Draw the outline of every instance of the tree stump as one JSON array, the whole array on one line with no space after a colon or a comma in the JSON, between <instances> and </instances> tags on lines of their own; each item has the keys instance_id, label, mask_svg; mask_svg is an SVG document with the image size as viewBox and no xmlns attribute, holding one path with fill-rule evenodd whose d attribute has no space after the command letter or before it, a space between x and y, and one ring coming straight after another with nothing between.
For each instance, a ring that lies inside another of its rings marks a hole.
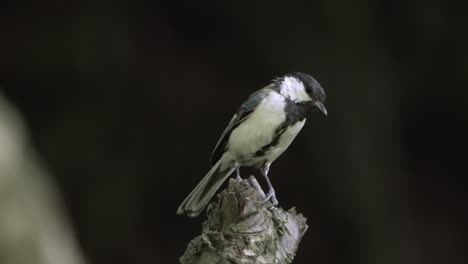
<instances>
[{"instance_id":1,"label":"tree stump","mask_svg":"<svg viewBox=\"0 0 468 264\"><path fill-rule=\"evenodd\" d=\"M223 263L238 264L256 264L291 263L301 240L308 227L306 223L306 218L296 212L295 207L286 212L281 208L273 206L270 202L264 203L265 195L255 177L251 177L240 182L231 179L227 188L218 195L218 201L210 203L207 209L207 219L202 225L202 234L191 241L188 245L185 254L179 259L182 264L219 264Z\"/></svg>"}]
</instances>

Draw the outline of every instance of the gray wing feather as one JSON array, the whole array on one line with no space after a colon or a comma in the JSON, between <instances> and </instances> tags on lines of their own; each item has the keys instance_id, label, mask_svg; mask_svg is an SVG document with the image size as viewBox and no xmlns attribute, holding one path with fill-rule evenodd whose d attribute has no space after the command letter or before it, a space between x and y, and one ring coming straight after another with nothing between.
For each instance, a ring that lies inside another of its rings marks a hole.
<instances>
[{"instance_id":1,"label":"gray wing feather","mask_svg":"<svg viewBox=\"0 0 468 264\"><path fill-rule=\"evenodd\" d=\"M221 157L225 150L226 145L230 134L235 127L236 127L245 119L257 108L260 103L267 95L271 91L268 86L256 92L249 97L246 102L244 102L233 117L230 122L226 128L223 132L214 149L212 153L210 159L210 163L212 167Z\"/></svg>"}]
</instances>

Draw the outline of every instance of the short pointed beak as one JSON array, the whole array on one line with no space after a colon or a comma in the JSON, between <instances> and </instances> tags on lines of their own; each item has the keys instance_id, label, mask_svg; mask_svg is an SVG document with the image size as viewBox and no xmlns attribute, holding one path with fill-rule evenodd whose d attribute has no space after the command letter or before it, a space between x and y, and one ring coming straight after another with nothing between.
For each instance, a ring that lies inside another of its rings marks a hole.
<instances>
[{"instance_id":1,"label":"short pointed beak","mask_svg":"<svg viewBox=\"0 0 468 264\"><path fill-rule=\"evenodd\" d=\"M327 111L325 107L321 102L318 101L314 103L317 108L327 116Z\"/></svg>"}]
</instances>

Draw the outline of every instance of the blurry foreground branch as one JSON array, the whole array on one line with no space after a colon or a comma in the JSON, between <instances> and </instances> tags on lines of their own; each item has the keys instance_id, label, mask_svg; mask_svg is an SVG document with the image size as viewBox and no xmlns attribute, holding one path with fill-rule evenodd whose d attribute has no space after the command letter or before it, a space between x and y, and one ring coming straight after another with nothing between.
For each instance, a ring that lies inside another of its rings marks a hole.
<instances>
[{"instance_id":1,"label":"blurry foreground branch","mask_svg":"<svg viewBox=\"0 0 468 264\"><path fill-rule=\"evenodd\" d=\"M83 264L84 261L67 221L64 216L61 201L49 179L48 175L29 144L22 120L18 114L0 93L0 264Z\"/></svg>"},{"instance_id":2,"label":"blurry foreground branch","mask_svg":"<svg viewBox=\"0 0 468 264\"><path fill-rule=\"evenodd\" d=\"M307 230L306 219L293 208L286 212L282 208L272 207L270 203L264 203L265 195L255 178L251 177L241 182L231 179L228 188L222 191L217 202L212 202L208 207L207 212L208 218L202 225L202 235L195 238L190 242L185 253L180 259L182 264L211 264L222 263L245 264L250 263L260 264L283 263L291 263L294 257L302 237Z\"/></svg>"}]
</instances>

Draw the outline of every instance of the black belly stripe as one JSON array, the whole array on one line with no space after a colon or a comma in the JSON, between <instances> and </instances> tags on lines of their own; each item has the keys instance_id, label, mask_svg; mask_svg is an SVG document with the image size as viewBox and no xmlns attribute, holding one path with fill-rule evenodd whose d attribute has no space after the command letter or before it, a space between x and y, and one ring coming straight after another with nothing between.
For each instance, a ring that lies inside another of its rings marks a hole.
<instances>
[{"instance_id":1,"label":"black belly stripe","mask_svg":"<svg viewBox=\"0 0 468 264\"><path fill-rule=\"evenodd\" d=\"M264 146L254 154L254 157L260 157L264 155L265 155L266 152L272 148L278 145L280 137L286 130L287 129L282 129L281 131L275 132L275 136L272 141L268 144Z\"/></svg>"},{"instance_id":2,"label":"black belly stripe","mask_svg":"<svg viewBox=\"0 0 468 264\"><path fill-rule=\"evenodd\" d=\"M276 129L274 138L270 143L264 146L254 154L254 157L260 157L264 155L269 150L274 147L278 145L280 138L285 131L291 126L295 125L296 123L304 120L308 111L309 111L313 108L311 104L305 103L301 103L297 104L287 98L285 100L286 103L284 111L285 111L286 117L285 121Z\"/></svg>"}]
</instances>

